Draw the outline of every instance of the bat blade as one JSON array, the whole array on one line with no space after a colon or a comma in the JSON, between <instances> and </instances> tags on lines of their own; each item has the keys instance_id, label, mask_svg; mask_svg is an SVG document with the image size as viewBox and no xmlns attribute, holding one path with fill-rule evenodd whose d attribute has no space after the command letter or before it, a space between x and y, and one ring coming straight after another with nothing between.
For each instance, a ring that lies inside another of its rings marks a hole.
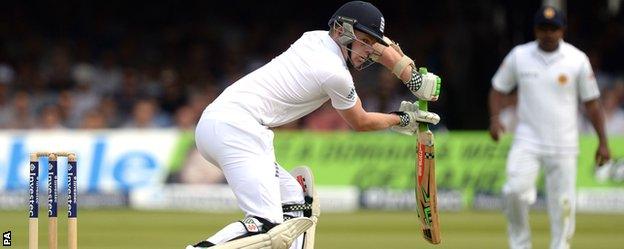
<instances>
[{"instance_id":1,"label":"bat blade","mask_svg":"<svg viewBox=\"0 0 624 249\"><path fill-rule=\"evenodd\" d=\"M435 178L435 150L433 133L428 129L418 133L416 174L416 204L419 218L421 225L424 239L433 244L437 244L441 243L439 220L437 205L437 190Z\"/></svg>"}]
</instances>

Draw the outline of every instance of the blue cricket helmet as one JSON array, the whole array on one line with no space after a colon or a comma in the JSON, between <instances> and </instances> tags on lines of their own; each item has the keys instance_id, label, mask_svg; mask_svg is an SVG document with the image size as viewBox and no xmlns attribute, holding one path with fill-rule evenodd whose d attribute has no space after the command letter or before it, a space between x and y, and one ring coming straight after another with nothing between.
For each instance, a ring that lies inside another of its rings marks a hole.
<instances>
[{"instance_id":1,"label":"blue cricket helmet","mask_svg":"<svg viewBox=\"0 0 624 249\"><path fill-rule=\"evenodd\" d=\"M378 42L387 46L389 45L383 40L384 35L385 23L384 18L380 10L370 3L361 1L351 1L341 6L332 16L328 23L330 27L336 22L342 23L344 21L350 21L355 29L368 34L375 38Z\"/></svg>"}]
</instances>

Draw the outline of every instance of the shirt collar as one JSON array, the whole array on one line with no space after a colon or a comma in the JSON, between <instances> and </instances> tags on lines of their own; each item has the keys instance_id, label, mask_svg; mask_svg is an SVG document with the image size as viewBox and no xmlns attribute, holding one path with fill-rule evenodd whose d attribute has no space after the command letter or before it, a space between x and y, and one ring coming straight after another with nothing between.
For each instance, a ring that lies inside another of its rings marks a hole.
<instances>
[{"instance_id":1,"label":"shirt collar","mask_svg":"<svg viewBox=\"0 0 624 249\"><path fill-rule=\"evenodd\" d=\"M562 47L564 46L564 41L560 39L558 48L555 51L549 52L544 51L539 48L539 45L537 41L533 42L535 43L534 49L532 54L536 57L546 65L548 65L552 64L556 62L564 57L564 55L562 51Z\"/></svg>"},{"instance_id":2,"label":"shirt collar","mask_svg":"<svg viewBox=\"0 0 624 249\"><path fill-rule=\"evenodd\" d=\"M345 67L347 67L346 61L340 47L337 43L337 42L333 40L328 31L325 36L324 35L322 40L325 45L334 53L340 57L343 65Z\"/></svg>"}]
</instances>

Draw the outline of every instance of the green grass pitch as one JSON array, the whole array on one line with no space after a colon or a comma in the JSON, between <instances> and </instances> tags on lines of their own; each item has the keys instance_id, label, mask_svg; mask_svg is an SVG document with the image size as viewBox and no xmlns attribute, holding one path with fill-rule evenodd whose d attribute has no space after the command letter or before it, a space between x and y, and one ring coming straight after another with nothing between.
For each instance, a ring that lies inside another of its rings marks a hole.
<instances>
[{"instance_id":1,"label":"green grass pitch","mask_svg":"<svg viewBox=\"0 0 624 249\"><path fill-rule=\"evenodd\" d=\"M507 248L505 221L500 212L441 212L442 241L441 245L430 245L421 238L415 212L393 212L363 211L349 214L322 214L317 230L316 248L323 249L388 248L454 248L472 249ZM119 210L81 210L79 214L79 249L98 249L183 248L187 245L208 236L228 223L241 218L239 213L218 214L210 213ZM572 248L607 249L624 249L624 215L577 214L577 227ZM0 211L0 231L12 231L12 246L7 248L19 249L27 247L27 213L23 211ZM549 238L548 218L545 212L532 212L531 217L533 240L533 248L548 248ZM41 217L39 223L40 248L47 248L47 217ZM66 218L59 218L59 248L66 248Z\"/></svg>"}]
</instances>

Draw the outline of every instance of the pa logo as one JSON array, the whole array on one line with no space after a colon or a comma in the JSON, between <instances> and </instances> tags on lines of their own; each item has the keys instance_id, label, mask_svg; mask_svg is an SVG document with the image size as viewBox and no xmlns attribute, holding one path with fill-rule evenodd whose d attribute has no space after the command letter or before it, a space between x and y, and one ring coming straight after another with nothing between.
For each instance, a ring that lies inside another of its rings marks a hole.
<instances>
[{"instance_id":1,"label":"pa logo","mask_svg":"<svg viewBox=\"0 0 624 249\"><path fill-rule=\"evenodd\" d=\"M11 231L6 231L8 232L4 232L2 238L2 242L3 240L2 245L5 246L11 246Z\"/></svg>"}]
</instances>

